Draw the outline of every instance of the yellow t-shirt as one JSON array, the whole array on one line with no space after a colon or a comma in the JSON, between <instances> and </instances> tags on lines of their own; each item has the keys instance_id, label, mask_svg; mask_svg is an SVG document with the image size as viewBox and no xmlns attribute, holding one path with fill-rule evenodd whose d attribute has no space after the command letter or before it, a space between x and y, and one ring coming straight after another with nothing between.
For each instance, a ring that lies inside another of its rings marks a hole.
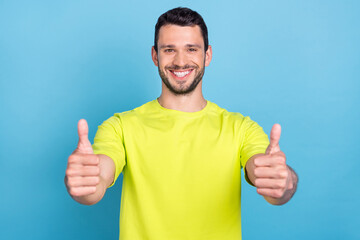
<instances>
[{"instance_id":1,"label":"yellow t-shirt","mask_svg":"<svg viewBox=\"0 0 360 240\"><path fill-rule=\"evenodd\" d=\"M208 100L206 107L197 112L184 112L163 108L156 99L133 110L116 114L107 120L99 127L95 137L93 147L95 154L104 154L112 158L116 166L115 179L123 172L123 180L120 217L120 240L203 240L230 240L241 239L240 195L241 185L241 168L245 166L247 160L252 156L259 153L264 153L268 143L268 137L257 123L238 113L229 112Z\"/></svg>"}]
</instances>

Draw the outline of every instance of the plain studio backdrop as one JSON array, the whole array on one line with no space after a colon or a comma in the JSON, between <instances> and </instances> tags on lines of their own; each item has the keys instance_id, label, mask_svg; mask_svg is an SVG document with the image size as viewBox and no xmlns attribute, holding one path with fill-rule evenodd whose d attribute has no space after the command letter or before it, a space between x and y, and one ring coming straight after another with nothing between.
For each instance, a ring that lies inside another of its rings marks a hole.
<instances>
[{"instance_id":1,"label":"plain studio backdrop","mask_svg":"<svg viewBox=\"0 0 360 240\"><path fill-rule=\"evenodd\" d=\"M242 223L243 239L360 239L359 177L360 89L360 1L316 1L312 0L294 1L160 1L44 1L0 1L0 226L0 239L118 239L122 174L113 188L109 189L102 201L93 206L83 206L72 200L67 193L63 181L68 157L77 145L77 121L81 118L87 119L89 126L89 137L92 143L98 125L115 113L132 109L160 96L161 82L150 55L156 21L160 14L174 7L185 6L198 11L204 18L209 30L209 41L213 48L213 60L206 70L203 80L205 98L232 112L240 112L258 122L268 135L273 123L281 123L283 132L279 145L287 155L287 162L299 173L300 179L297 193L289 203L281 207L268 204L253 188L243 181L242 196Z\"/></svg>"}]
</instances>

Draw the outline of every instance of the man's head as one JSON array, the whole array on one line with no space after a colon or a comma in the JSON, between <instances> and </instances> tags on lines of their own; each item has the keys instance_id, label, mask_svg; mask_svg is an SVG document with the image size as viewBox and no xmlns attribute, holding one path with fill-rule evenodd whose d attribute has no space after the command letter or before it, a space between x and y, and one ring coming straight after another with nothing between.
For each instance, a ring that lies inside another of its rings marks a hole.
<instances>
[{"instance_id":1,"label":"man's head","mask_svg":"<svg viewBox=\"0 0 360 240\"><path fill-rule=\"evenodd\" d=\"M200 92L202 87L196 88L202 79L205 68L210 63L212 54L211 46L208 45L207 30L206 26L201 16L197 13L187 8L175 8L163 14L159 18L155 28L155 41L152 50L152 58L159 71L160 76L163 82L163 90L168 90L172 93L178 95L188 94L197 88Z\"/></svg>"},{"instance_id":2,"label":"man's head","mask_svg":"<svg viewBox=\"0 0 360 240\"><path fill-rule=\"evenodd\" d=\"M207 51L208 47L208 34L207 27L201 15L194 11L188 8L183 8L179 7L170 10L166 12L159 17L157 22L155 26L155 32L154 47L155 51L158 51L158 47L159 31L162 26L169 25L188 26L194 26L196 25L200 27L204 43L205 51Z\"/></svg>"}]
</instances>

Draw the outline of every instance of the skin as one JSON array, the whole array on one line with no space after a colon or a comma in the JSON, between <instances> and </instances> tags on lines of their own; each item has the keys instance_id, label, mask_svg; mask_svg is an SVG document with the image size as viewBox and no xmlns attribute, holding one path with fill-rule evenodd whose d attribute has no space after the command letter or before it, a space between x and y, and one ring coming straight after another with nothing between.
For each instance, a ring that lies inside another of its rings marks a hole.
<instances>
[{"instance_id":1,"label":"skin","mask_svg":"<svg viewBox=\"0 0 360 240\"><path fill-rule=\"evenodd\" d=\"M165 108L186 112L194 112L199 111L205 107L207 103L202 94L202 78L206 67L210 64L212 57L212 50L211 46L205 51L203 38L199 26L188 26L167 25L160 27L157 53L153 46L151 52L153 62L158 68L159 74L162 80L162 92L157 101ZM107 189L114 180L115 166L111 158L106 155L94 155L88 136L88 126L85 120L81 119L78 124L79 143L75 151L69 156L65 179L65 184L70 195L73 199L82 204L91 205L101 200ZM286 156L280 149L279 144L281 129L280 125L275 124L270 135L270 143L265 154L258 154L251 157L246 164L245 169L249 179L257 189L257 192L261 195L271 204L280 205L290 200L296 190L297 180L297 175L286 163ZM183 77L176 76L175 72L189 72L189 74Z\"/></svg>"},{"instance_id":2,"label":"skin","mask_svg":"<svg viewBox=\"0 0 360 240\"><path fill-rule=\"evenodd\" d=\"M273 125L270 135L270 143L266 150L265 154L258 154L251 157L247 162L245 168L247 175L249 179L257 189L257 193L263 196L268 203L275 205L280 205L284 204L290 200L294 194L296 190L298 180L298 176L292 168L286 164L286 156L280 149L279 143L281 132L281 127L278 123Z\"/></svg>"},{"instance_id":3,"label":"skin","mask_svg":"<svg viewBox=\"0 0 360 240\"><path fill-rule=\"evenodd\" d=\"M79 140L78 145L74 152L69 157L64 181L69 194L76 201L85 205L92 205L100 201L103 197L108 187L114 181L115 167L113 160L109 157L105 155L95 155L88 137L88 125L85 119L81 119L78 123L78 130Z\"/></svg>"},{"instance_id":4,"label":"skin","mask_svg":"<svg viewBox=\"0 0 360 240\"><path fill-rule=\"evenodd\" d=\"M166 108L187 112L194 112L199 111L206 106L206 101L203 96L202 91L202 79L191 92L184 94L177 94L167 87L163 78L167 78L172 88L178 91L186 91L192 84L199 73L203 72L205 67L209 66L212 56L212 49L210 45L205 52L204 42L199 25L183 27L175 25L165 25L160 28L158 43L158 52L156 52L153 46L151 51L153 63L158 67L160 75L162 75L162 92L158 100L161 105ZM176 69L180 69L177 71L183 71L190 70L191 72L185 79L179 80L170 72Z\"/></svg>"}]
</instances>

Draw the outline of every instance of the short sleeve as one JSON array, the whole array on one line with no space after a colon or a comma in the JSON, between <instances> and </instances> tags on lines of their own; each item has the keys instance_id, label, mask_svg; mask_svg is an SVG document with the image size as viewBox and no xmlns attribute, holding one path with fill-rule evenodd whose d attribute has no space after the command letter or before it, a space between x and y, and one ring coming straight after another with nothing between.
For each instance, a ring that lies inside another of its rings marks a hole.
<instances>
[{"instance_id":1,"label":"short sleeve","mask_svg":"<svg viewBox=\"0 0 360 240\"><path fill-rule=\"evenodd\" d=\"M260 126L256 122L251 120L249 117L245 117L243 121L241 129L242 129L242 142L240 152L240 158L241 166L244 170L245 174L245 179L252 185L248 178L246 174L245 167L248 160L253 156L257 154L264 153L269 144L269 140L268 137Z\"/></svg>"},{"instance_id":2,"label":"short sleeve","mask_svg":"<svg viewBox=\"0 0 360 240\"><path fill-rule=\"evenodd\" d=\"M115 172L114 181L109 187L113 186L116 180L122 171L126 163L123 135L121 120L119 114L111 117L102 123L99 127L94 139L94 144L92 145L94 154L103 154L109 157L114 161L115 167Z\"/></svg>"}]
</instances>

